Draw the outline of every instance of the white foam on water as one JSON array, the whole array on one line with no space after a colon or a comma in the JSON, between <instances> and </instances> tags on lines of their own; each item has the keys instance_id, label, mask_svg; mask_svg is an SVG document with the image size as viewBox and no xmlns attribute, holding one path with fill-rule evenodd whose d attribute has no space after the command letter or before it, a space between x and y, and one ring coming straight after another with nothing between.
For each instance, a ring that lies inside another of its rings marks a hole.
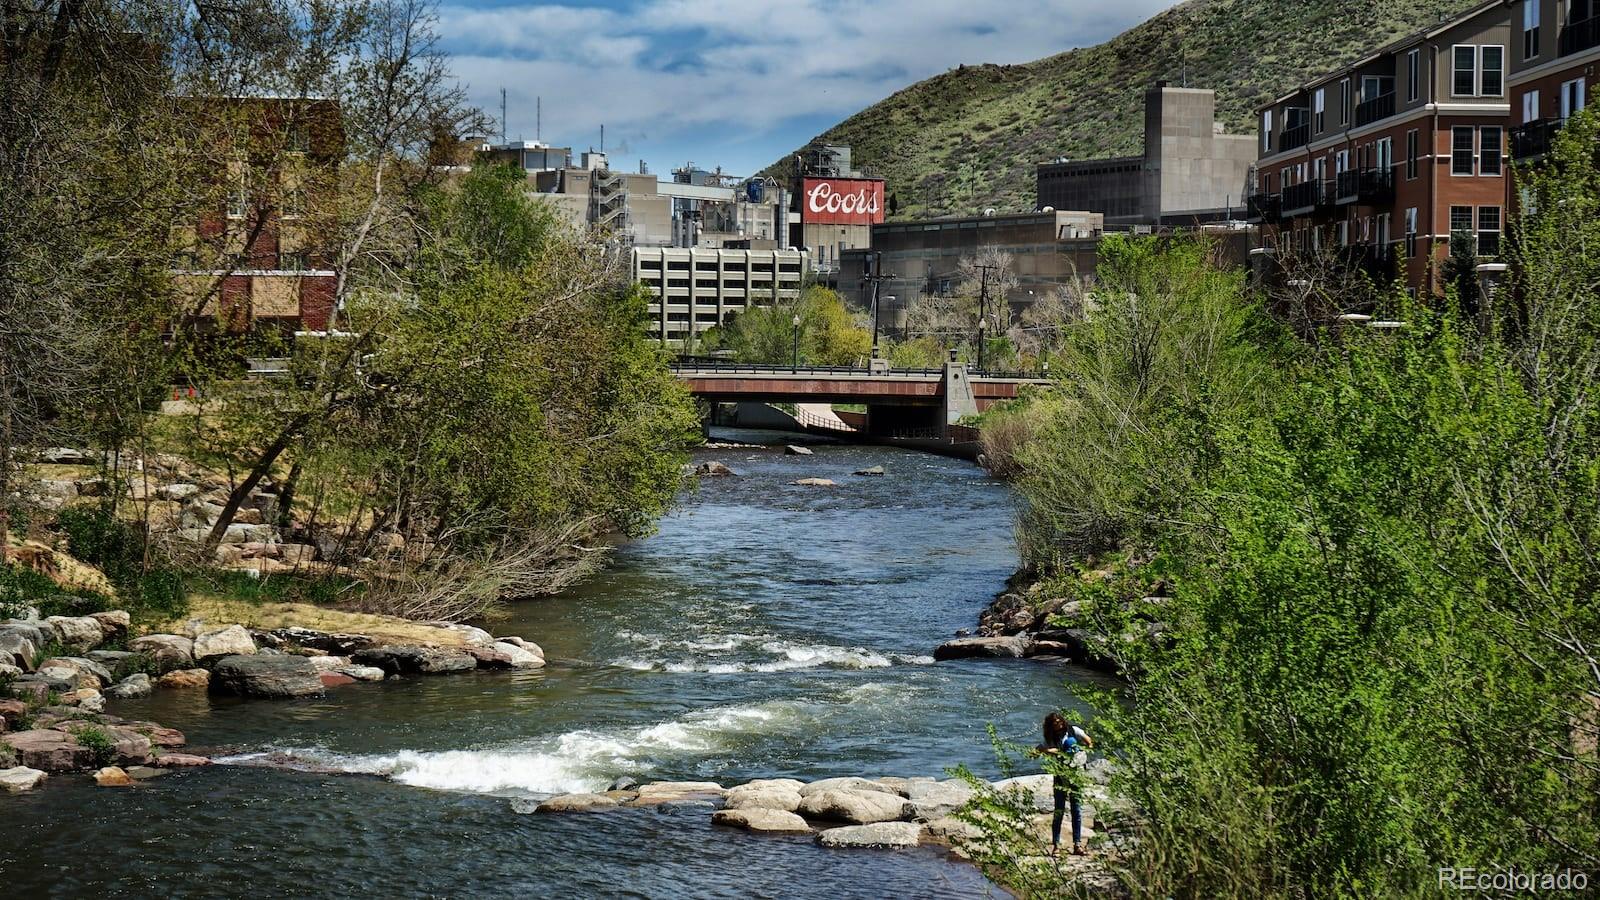
<instances>
[{"instance_id":1,"label":"white foam on water","mask_svg":"<svg viewBox=\"0 0 1600 900\"><path fill-rule=\"evenodd\" d=\"M656 671L674 673L736 674L741 673L770 673L819 668L864 670L902 665L929 665L935 661L929 656L874 651L867 648L798 643L779 640L767 640L758 648L770 658L757 660L735 660L699 659L679 660L628 658L617 660L614 665L639 671Z\"/></svg>"},{"instance_id":2,"label":"white foam on water","mask_svg":"<svg viewBox=\"0 0 1600 900\"><path fill-rule=\"evenodd\" d=\"M579 729L526 744L472 750L416 751L369 755L341 753L318 747L282 747L217 759L219 763L242 765L273 765L299 769L379 776L401 784L434 789L476 793L548 795L603 790L617 774L644 774L664 763L722 754L755 737L800 732L849 704L837 699L826 701L771 701L755 705L720 707L690 713L679 719L631 728L608 730Z\"/></svg>"}]
</instances>

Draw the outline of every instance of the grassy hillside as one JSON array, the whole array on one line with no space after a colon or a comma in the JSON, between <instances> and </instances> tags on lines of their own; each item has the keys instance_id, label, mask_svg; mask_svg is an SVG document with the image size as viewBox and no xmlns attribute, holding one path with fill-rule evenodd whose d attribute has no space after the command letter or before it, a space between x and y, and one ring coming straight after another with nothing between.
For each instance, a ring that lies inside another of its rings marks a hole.
<instances>
[{"instance_id":1,"label":"grassy hillside","mask_svg":"<svg viewBox=\"0 0 1600 900\"><path fill-rule=\"evenodd\" d=\"M1034 165L1064 155L1076 158L1137 154L1142 144L1142 96L1159 79L1218 90L1219 116L1233 132L1254 133L1253 106L1341 62L1355 58L1391 40L1477 5L1479 0L1188 0L1106 43L1015 66L964 66L911 86L848 119L819 136L828 142L852 145L855 164L888 178L890 192L899 196L899 217L971 213L991 205L1007 212L1034 208ZM787 176L789 161L768 171Z\"/></svg>"}]
</instances>

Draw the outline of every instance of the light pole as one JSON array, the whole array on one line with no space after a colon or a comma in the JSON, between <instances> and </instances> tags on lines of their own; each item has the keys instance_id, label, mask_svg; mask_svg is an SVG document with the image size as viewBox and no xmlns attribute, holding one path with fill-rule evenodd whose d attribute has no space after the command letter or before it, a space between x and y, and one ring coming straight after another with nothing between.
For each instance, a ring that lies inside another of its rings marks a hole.
<instances>
[{"instance_id":1,"label":"light pole","mask_svg":"<svg viewBox=\"0 0 1600 900\"><path fill-rule=\"evenodd\" d=\"M797 374L798 370L798 361L801 317L797 314L792 317L793 333L793 343L792 374Z\"/></svg>"},{"instance_id":2,"label":"light pole","mask_svg":"<svg viewBox=\"0 0 1600 900\"><path fill-rule=\"evenodd\" d=\"M978 265L974 267L980 270L980 319L978 327L978 342L977 371L984 372L985 342L985 329L987 313L987 281L990 271L999 269L999 266L991 265Z\"/></svg>"}]
</instances>

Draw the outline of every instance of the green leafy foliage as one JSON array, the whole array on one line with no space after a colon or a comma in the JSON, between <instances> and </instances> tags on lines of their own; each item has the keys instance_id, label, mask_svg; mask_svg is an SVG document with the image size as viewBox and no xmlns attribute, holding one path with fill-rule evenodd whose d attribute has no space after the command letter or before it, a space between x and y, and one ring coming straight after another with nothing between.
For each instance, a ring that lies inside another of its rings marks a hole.
<instances>
[{"instance_id":1,"label":"green leafy foliage","mask_svg":"<svg viewBox=\"0 0 1600 900\"><path fill-rule=\"evenodd\" d=\"M792 364L845 367L865 365L871 350L870 321L852 314L836 291L820 286L809 286L795 301L783 300L765 305L754 306L732 317L729 322L706 333L704 350L731 350L736 360L747 363L777 365Z\"/></svg>"},{"instance_id":2,"label":"green leafy foliage","mask_svg":"<svg viewBox=\"0 0 1600 900\"><path fill-rule=\"evenodd\" d=\"M93 765L98 768L110 766L116 757L115 744L108 733L97 725L88 725L76 729L73 733L79 745L91 750L93 754Z\"/></svg>"},{"instance_id":3,"label":"green leafy foliage","mask_svg":"<svg viewBox=\"0 0 1600 900\"><path fill-rule=\"evenodd\" d=\"M109 506L64 508L57 518L57 525L68 536L68 547L74 556L101 569L118 593L116 607L127 611L136 622L159 622L180 618L187 610L187 599L182 575L146 545L142 532L136 524L117 519ZM100 598L103 610L112 608L110 598Z\"/></svg>"}]
</instances>

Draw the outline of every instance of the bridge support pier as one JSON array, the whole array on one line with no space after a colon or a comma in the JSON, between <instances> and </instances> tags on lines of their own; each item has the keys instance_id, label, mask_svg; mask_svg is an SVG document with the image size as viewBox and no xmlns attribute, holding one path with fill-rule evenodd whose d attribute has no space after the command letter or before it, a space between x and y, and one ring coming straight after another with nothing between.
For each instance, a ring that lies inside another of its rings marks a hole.
<instances>
[{"instance_id":1,"label":"bridge support pier","mask_svg":"<svg viewBox=\"0 0 1600 900\"><path fill-rule=\"evenodd\" d=\"M962 417L978 415L979 409L970 381L966 363L948 362L944 365L942 378L944 409L944 426L956 424Z\"/></svg>"}]
</instances>

